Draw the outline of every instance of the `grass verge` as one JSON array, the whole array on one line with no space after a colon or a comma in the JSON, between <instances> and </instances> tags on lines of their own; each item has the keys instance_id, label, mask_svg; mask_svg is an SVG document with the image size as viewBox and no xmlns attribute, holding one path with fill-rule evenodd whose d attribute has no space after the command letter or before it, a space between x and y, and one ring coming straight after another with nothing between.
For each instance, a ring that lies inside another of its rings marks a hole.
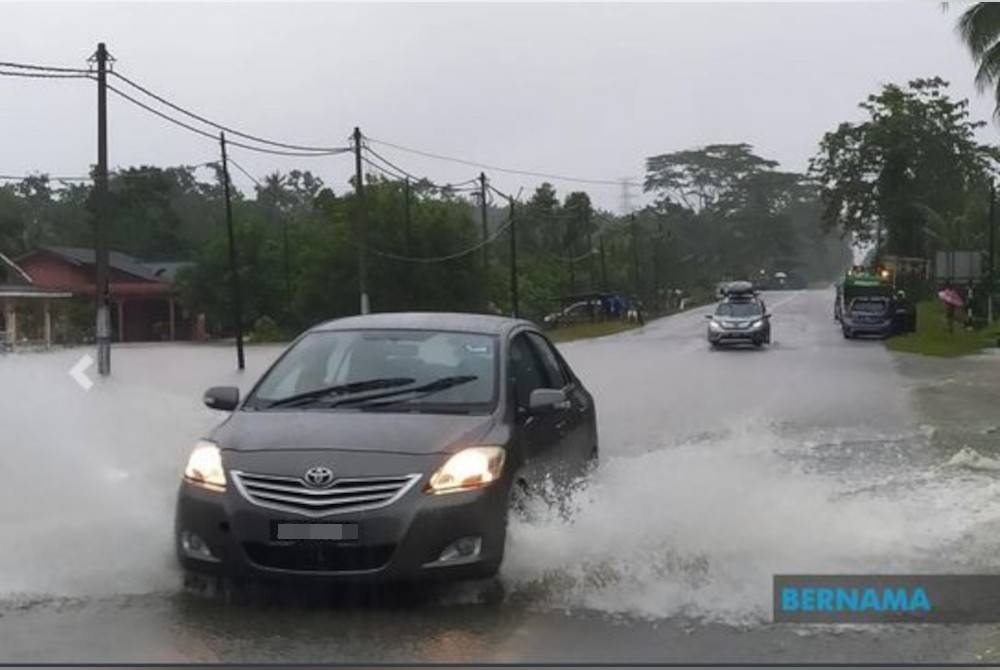
<instances>
[{"instance_id":1,"label":"grass verge","mask_svg":"<svg viewBox=\"0 0 1000 670\"><path fill-rule=\"evenodd\" d=\"M574 340L606 336L637 328L638 324L615 320L601 322L576 324L551 330L546 333L553 342L568 342Z\"/></svg>"},{"instance_id":2,"label":"grass verge","mask_svg":"<svg viewBox=\"0 0 1000 670\"><path fill-rule=\"evenodd\" d=\"M953 332L948 331L944 308L941 302L937 300L918 302L917 309L917 332L895 336L887 340L887 347L894 351L944 357L956 357L975 353L988 346L996 344L996 329L965 330L961 324L956 324Z\"/></svg>"}]
</instances>

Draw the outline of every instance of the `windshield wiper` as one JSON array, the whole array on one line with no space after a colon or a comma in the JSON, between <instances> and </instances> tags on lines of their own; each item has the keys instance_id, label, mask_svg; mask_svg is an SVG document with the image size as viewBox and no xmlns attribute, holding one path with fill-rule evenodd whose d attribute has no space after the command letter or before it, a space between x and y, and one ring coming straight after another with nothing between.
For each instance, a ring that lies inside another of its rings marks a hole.
<instances>
[{"instance_id":1,"label":"windshield wiper","mask_svg":"<svg viewBox=\"0 0 1000 670\"><path fill-rule=\"evenodd\" d=\"M357 405L363 407L393 404L399 401L393 400L387 403L371 401L379 401L407 394L414 393L421 397L446 390L478 379L477 375L460 375L443 377L419 386L408 388L402 388L382 393L376 393L357 398L346 398L332 402L331 407L350 405Z\"/></svg>"},{"instance_id":2,"label":"windshield wiper","mask_svg":"<svg viewBox=\"0 0 1000 670\"><path fill-rule=\"evenodd\" d=\"M362 392L403 386L414 383L416 380L412 378L397 377L393 378L377 378L325 387L285 397L271 402L264 407L267 409L284 406L290 406L330 395L338 396L343 395L351 395Z\"/></svg>"}]
</instances>

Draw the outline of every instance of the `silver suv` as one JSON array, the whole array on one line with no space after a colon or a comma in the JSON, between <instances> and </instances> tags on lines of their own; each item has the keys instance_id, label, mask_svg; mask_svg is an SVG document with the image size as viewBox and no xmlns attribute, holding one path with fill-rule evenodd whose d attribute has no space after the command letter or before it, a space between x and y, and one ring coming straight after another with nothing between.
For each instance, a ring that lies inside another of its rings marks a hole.
<instances>
[{"instance_id":1,"label":"silver suv","mask_svg":"<svg viewBox=\"0 0 1000 670\"><path fill-rule=\"evenodd\" d=\"M758 347L771 342L770 316L762 300L754 294L749 294L731 294L719 303L714 313L706 316L709 321L707 332L707 338L712 347L735 343L748 343Z\"/></svg>"}]
</instances>

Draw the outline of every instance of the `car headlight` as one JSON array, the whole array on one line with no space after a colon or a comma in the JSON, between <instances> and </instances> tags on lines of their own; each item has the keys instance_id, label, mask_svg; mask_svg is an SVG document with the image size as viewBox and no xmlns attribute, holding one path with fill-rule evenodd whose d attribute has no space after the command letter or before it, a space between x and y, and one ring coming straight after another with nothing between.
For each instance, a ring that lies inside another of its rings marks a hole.
<instances>
[{"instance_id":1,"label":"car headlight","mask_svg":"<svg viewBox=\"0 0 1000 670\"><path fill-rule=\"evenodd\" d=\"M757 320L752 322L750 326L752 329L756 329L762 327L765 321L761 320Z\"/></svg>"},{"instance_id":2,"label":"car headlight","mask_svg":"<svg viewBox=\"0 0 1000 670\"><path fill-rule=\"evenodd\" d=\"M226 486L226 478L222 464L221 455L218 445L210 441L200 440L195 446L190 455L184 471L184 478L191 483L216 491L224 491Z\"/></svg>"},{"instance_id":3,"label":"car headlight","mask_svg":"<svg viewBox=\"0 0 1000 670\"><path fill-rule=\"evenodd\" d=\"M464 449L453 455L432 475L425 490L434 494L456 492L482 488L499 479L505 460L505 449L497 446L478 446Z\"/></svg>"},{"instance_id":4,"label":"car headlight","mask_svg":"<svg viewBox=\"0 0 1000 670\"><path fill-rule=\"evenodd\" d=\"M712 319L709 323L709 328L713 331L719 331L723 330L721 323Z\"/></svg>"}]
</instances>

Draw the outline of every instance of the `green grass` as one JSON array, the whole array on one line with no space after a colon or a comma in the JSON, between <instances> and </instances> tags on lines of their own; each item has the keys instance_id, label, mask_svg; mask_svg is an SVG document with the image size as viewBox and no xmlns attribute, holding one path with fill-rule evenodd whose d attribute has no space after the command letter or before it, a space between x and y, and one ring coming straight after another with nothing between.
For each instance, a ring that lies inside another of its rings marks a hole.
<instances>
[{"instance_id":1,"label":"green grass","mask_svg":"<svg viewBox=\"0 0 1000 670\"><path fill-rule=\"evenodd\" d=\"M887 347L894 351L944 357L954 357L976 353L986 346L990 346L996 342L996 329L965 330L961 323L956 323L953 332L948 332L944 307L938 299L917 303L917 332L892 337L887 342Z\"/></svg>"},{"instance_id":2,"label":"green grass","mask_svg":"<svg viewBox=\"0 0 1000 670\"><path fill-rule=\"evenodd\" d=\"M566 342L574 340L606 336L636 328L638 324L615 320L600 322L575 324L546 332L550 339L555 342Z\"/></svg>"}]
</instances>

